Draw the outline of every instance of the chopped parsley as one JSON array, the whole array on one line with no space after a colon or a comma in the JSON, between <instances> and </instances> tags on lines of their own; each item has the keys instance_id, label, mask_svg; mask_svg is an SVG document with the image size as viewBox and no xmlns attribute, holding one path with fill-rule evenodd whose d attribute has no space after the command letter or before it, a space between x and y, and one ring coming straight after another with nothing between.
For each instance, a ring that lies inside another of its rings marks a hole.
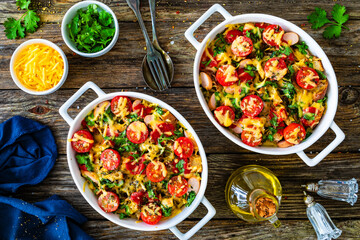
<instances>
[{"instance_id":1,"label":"chopped parsley","mask_svg":"<svg viewBox=\"0 0 360 240\"><path fill-rule=\"evenodd\" d=\"M187 203L184 205L187 207L189 207L195 199L196 197L196 193L193 191L191 191L188 196L187 199Z\"/></svg>"},{"instance_id":2,"label":"chopped parsley","mask_svg":"<svg viewBox=\"0 0 360 240\"><path fill-rule=\"evenodd\" d=\"M162 108L157 106L155 110L159 115L163 115L164 114L164 110L163 112Z\"/></svg>"},{"instance_id":3,"label":"chopped parsley","mask_svg":"<svg viewBox=\"0 0 360 240\"><path fill-rule=\"evenodd\" d=\"M171 207L168 208L166 207L162 204L160 204L160 206L162 210L162 215L165 217L169 217L171 215L172 209Z\"/></svg>"},{"instance_id":4,"label":"chopped parsley","mask_svg":"<svg viewBox=\"0 0 360 240\"><path fill-rule=\"evenodd\" d=\"M257 70L256 67L255 67L251 65L247 65L244 69L244 72L248 73L250 76L254 77L255 75L255 71Z\"/></svg>"},{"instance_id":5,"label":"chopped parsley","mask_svg":"<svg viewBox=\"0 0 360 240\"><path fill-rule=\"evenodd\" d=\"M176 165L176 167L179 171L179 173L184 173L184 167L185 161L182 159L180 160L179 161Z\"/></svg>"},{"instance_id":6,"label":"chopped parsley","mask_svg":"<svg viewBox=\"0 0 360 240\"><path fill-rule=\"evenodd\" d=\"M295 94L296 94L295 88L293 84L290 82L284 82L283 85L282 91L285 96L290 99L293 99Z\"/></svg>"},{"instance_id":7,"label":"chopped parsley","mask_svg":"<svg viewBox=\"0 0 360 240\"><path fill-rule=\"evenodd\" d=\"M154 190L153 190L151 185L151 181L148 181L144 183L145 186L147 190L149 197L149 198L153 199L157 199L156 194L155 196Z\"/></svg>"},{"instance_id":8,"label":"chopped parsley","mask_svg":"<svg viewBox=\"0 0 360 240\"><path fill-rule=\"evenodd\" d=\"M326 75L321 71L317 70L316 71L318 74L321 80L322 79L327 79Z\"/></svg>"},{"instance_id":9,"label":"chopped parsley","mask_svg":"<svg viewBox=\"0 0 360 240\"><path fill-rule=\"evenodd\" d=\"M305 55L307 55L307 51L306 50L308 49L308 45L303 41L299 44L294 45L298 48L299 52Z\"/></svg>"},{"instance_id":10,"label":"chopped parsley","mask_svg":"<svg viewBox=\"0 0 360 240\"><path fill-rule=\"evenodd\" d=\"M85 165L87 170L89 171L93 171L93 166L90 158L88 153L84 153L82 154L77 154L76 157L78 164Z\"/></svg>"}]
</instances>

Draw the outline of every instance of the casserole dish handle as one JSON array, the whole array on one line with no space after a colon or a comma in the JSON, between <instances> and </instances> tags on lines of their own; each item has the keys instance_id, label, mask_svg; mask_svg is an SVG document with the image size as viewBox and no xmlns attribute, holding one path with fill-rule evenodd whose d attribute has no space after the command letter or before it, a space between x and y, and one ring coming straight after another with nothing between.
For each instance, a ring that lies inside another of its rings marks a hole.
<instances>
[{"instance_id":1,"label":"casserole dish handle","mask_svg":"<svg viewBox=\"0 0 360 240\"><path fill-rule=\"evenodd\" d=\"M339 128L335 122L332 122L331 126L330 124L330 127L336 135L335 139L323 150L315 157L313 158L312 159L307 156L304 151L297 152L297 154L308 166L312 167L316 165L330 153L345 139L345 135L341 129Z\"/></svg>"},{"instance_id":2,"label":"casserole dish handle","mask_svg":"<svg viewBox=\"0 0 360 240\"><path fill-rule=\"evenodd\" d=\"M215 209L207 199L204 196L201 202L206 208L207 208L208 212L205 217L201 220L193 227L187 232L184 234L180 232L178 228L175 226L168 229L173 232L178 238L182 240L186 240L193 236L196 232L200 230L207 222L211 220L216 213L216 211Z\"/></svg>"},{"instance_id":3,"label":"casserole dish handle","mask_svg":"<svg viewBox=\"0 0 360 240\"><path fill-rule=\"evenodd\" d=\"M212 15L216 12L218 12L227 20L231 18L233 16L220 5L219 4L215 4L210 8L196 21L186 30L185 35L185 36L192 45L198 50L200 47L201 43L199 43L193 35L196 30Z\"/></svg>"},{"instance_id":4,"label":"casserole dish handle","mask_svg":"<svg viewBox=\"0 0 360 240\"><path fill-rule=\"evenodd\" d=\"M96 94L100 97L106 94L95 84L92 82L90 81L85 84L72 96L60 107L59 112L60 114L67 123L71 126L74 120L71 118L67 111L72 105L80 96L90 88L95 91Z\"/></svg>"}]
</instances>

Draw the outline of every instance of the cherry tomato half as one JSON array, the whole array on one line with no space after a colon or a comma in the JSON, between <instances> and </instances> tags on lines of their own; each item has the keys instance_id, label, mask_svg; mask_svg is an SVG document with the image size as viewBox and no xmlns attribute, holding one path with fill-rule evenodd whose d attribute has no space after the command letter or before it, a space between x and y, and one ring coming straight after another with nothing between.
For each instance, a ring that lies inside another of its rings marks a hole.
<instances>
[{"instance_id":1,"label":"cherry tomato half","mask_svg":"<svg viewBox=\"0 0 360 240\"><path fill-rule=\"evenodd\" d=\"M271 46L279 46L282 40L282 36L279 40L279 35L284 34L284 31L280 26L276 25L269 25L264 29L263 34L263 41L267 44Z\"/></svg>"},{"instance_id":2,"label":"cherry tomato half","mask_svg":"<svg viewBox=\"0 0 360 240\"><path fill-rule=\"evenodd\" d=\"M131 113L132 109L132 104L130 98L129 98L125 96L115 96L111 101L111 111L117 116L125 116Z\"/></svg>"},{"instance_id":3,"label":"cherry tomato half","mask_svg":"<svg viewBox=\"0 0 360 240\"><path fill-rule=\"evenodd\" d=\"M121 159L119 152L113 149L105 149L101 154L100 158L102 162L104 168L110 171L114 170L119 166Z\"/></svg>"},{"instance_id":4,"label":"cherry tomato half","mask_svg":"<svg viewBox=\"0 0 360 240\"><path fill-rule=\"evenodd\" d=\"M108 213L116 211L118 209L120 201L118 196L115 193L111 192L105 192L101 194L98 199L98 203L101 209L104 211Z\"/></svg>"},{"instance_id":5,"label":"cherry tomato half","mask_svg":"<svg viewBox=\"0 0 360 240\"><path fill-rule=\"evenodd\" d=\"M216 75L216 80L223 86L229 86L235 84L239 80L237 72L235 67L231 65L223 65L217 70Z\"/></svg>"},{"instance_id":6,"label":"cherry tomato half","mask_svg":"<svg viewBox=\"0 0 360 240\"><path fill-rule=\"evenodd\" d=\"M299 124L295 123L291 123L291 124L287 126L284 130L284 137L286 141L292 144L298 144L302 142L305 138L306 136L306 132L303 126Z\"/></svg>"},{"instance_id":7,"label":"cherry tomato half","mask_svg":"<svg viewBox=\"0 0 360 240\"><path fill-rule=\"evenodd\" d=\"M147 138L149 133L146 124L140 121L134 121L136 122L132 122L127 128L126 133L127 137L132 143L139 144L145 142Z\"/></svg>"},{"instance_id":8,"label":"cherry tomato half","mask_svg":"<svg viewBox=\"0 0 360 240\"><path fill-rule=\"evenodd\" d=\"M247 71L246 73L244 68L238 68L237 72L238 74L239 80L240 78L241 83L246 82L248 82L254 79L253 75L252 77Z\"/></svg>"},{"instance_id":9,"label":"cherry tomato half","mask_svg":"<svg viewBox=\"0 0 360 240\"><path fill-rule=\"evenodd\" d=\"M157 125L158 129L160 130L161 134L163 134L167 136L171 136L174 135L175 127L173 124L164 122L165 123L161 123Z\"/></svg>"},{"instance_id":10,"label":"cherry tomato half","mask_svg":"<svg viewBox=\"0 0 360 240\"><path fill-rule=\"evenodd\" d=\"M268 78L275 80L279 80L285 76L288 70L287 66L284 60L280 58L276 57L269 59L265 64L264 70L265 72L265 77Z\"/></svg>"},{"instance_id":11,"label":"cherry tomato half","mask_svg":"<svg viewBox=\"0 0 360 240\"><path fill-rule=\"evenodd\" d=\"M153 225L157 224L161 219L162 217L162 211L160 207L154 203L150 203L142 207L140 215L141 218L146 224Z\"/></svg>"},{"instance_id":12,"label":"cherry tomato half","mask_svg":"<svg viewBox=\"0 0 360 240\"><path fill-rule=\"evenodd\" d=\"M251 39L245 36L239 36L232 42L231 49L234 55L241 57L244 57L248 55L252 52L253 48L253 43Z\"/></svg>"},{"instance_id":13,"label":"cherry tomato half","mask_svg":"<svg viewBox=\"0 0 360 240\"><path fill-rule=\"evenodd\" d=\"M145 159L144 154L142 157L136 160L132 160L135 158L131 157L130 156L131 161L126 162L126 168L132 175L136 175L142 173L145 168L145 163L144 165Z\"/></svg>"},{"instance_id":14,"label":"cherry tomato half","mask_svg":"<svg viewBox=\"0 0 360 240\"><path fill-rule=\"evenodd\" d=\"M243 131L242 130L241 137L242 142L246 144L247 145L254 147L260 145L260 144L262 140L262 134L259 128L255 127L253 127Z\"/></svg>"},{"instance_id":15,"label":"cherry tomato half","mask_svg":"<svg viewBox=\"0 0 360 240\"><path fill-rule=\"evenodd\" d=\"M303 110L303 116L301 119L301 123L305 126L314 127L319 121L321 117L318 116L319 111L317 108L313 107L308 107L304 109Z\"/></svg>"},{"instance_id":16,"label":"cherry tomato half","mask_svg":"<svg viewBox=\"0 0 360 240\"><path fill-rule=\"evenodd\" d=\"M76 152L81 153L89 152L92 147L94 143L94 140L92 135L89 131L85 130L80 130L76 132L73 134L71 142L72 147Z\"/></svg>"},{"instance_id":17,"label":"cherry tomato half","mask_svg":"<svg viewBox=\"0 0 360 240\"><path fill-rule=\"evenodd\" d=\"M163 163L159 161L153 161L148 164L146 168L146 175L148 179L152 182L160 182L165 179L165 178L167 174L167 170L164 164L165 163Z\"/></svg>"},{"instance_id":18,"label":"cherry tomato half","mask_svg":"<svg viewBox=\"0 0 360 240\"><path fill-rule=\"evenodd\" d=\"M320 79L318 74L314 69L307 67L303 67L297 72L296 77L296 79L297 83L300 87L308 90L311 89L316 88L319 83Z\"/></svg>"},{"instance_id":19,"label":"cherry tomato half","mask_svg":"<svg viewBox=\"0 0 360 240\"><path fill-rule=\"evenodd\" d=\"M184 195L187 192L188 188L188 183L186 179L182 176L178 175L171 178L168 183L168 189L169 193L173 196L180 197Z\"/></svg>"},{"instance_id":20,"label":"cherry tomato half","mask_svg":"<svg viewBox=\"0 0 360 240\"><path fill-rule=\"evenodd\" d=\"M226 42L229 44L231 44L238 36L242 36L243 34L240 30L234 29L229 31L228 31L225 37Z\"/></svg>"},{"instance_id":21,"label":"cherry tomato half","mask_svg":"<svg viewBox=\"0 0 360 240\"><path fill-rule=\"evenodd\" d=\"M262 100L259 96L255 95L248 95L242 99L241 104L240 106L242 111L244 114L245 115L250 117L254 117L260 114L263 109L264 105L263 101Z\"/></svg>"},{"instance_id":22,"label":"cherry tomato half","mask_svg":"<svg viewBox=\"0 0 360 240\"><path fill-rule=\"evenodd\" d=\"M180 159L188 158L192 155L194 150L194 146L192 142L189 138L185 137L181 137L177 139L176 139L173 146L174 152Z\"/></svg>"},{"instance_id":23,"label":"cherry tomato half","mask_svg":"<svg viewBox=\"0 0 360 240\"><path fill-rule=\"evenodd\" d=\"M234 121L235 117L235 114L232 108L228 106L221 106L217 108L216 108L214 112L214 115L217 122L221 125L225 127L228 127L232 125Z\"/></svg>"}]
</instances>

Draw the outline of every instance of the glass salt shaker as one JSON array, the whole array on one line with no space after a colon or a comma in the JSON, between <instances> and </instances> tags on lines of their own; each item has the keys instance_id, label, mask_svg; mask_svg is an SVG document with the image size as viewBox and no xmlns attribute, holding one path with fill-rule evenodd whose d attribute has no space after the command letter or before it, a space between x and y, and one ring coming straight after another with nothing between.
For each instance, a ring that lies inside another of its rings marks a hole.
<instances>
[{"instance_id":1,"label":"glass salt shaker","mask_svg":"<svg viewBox=\"0 0 360 240\"><path fill-rule=\"evenodd\" d=\"M342 231L335 226L328 214L323 206L318 203L315 202L313 197L309 195L308 195L304 192L305 196L304 201L307 206L307 215L313 227L314 228L318 238L318 240L329 240L338 238L341 235Z\"/></svg>"},{"instance_id":2,"label":"glass salt shaker","mask_svg":"<svg viewBox=\"0 0 360 240\"><path fill-rule=\"evenodd\" d=\"M355 178L351 179L347 181L333 180L321 180L317 183L312 183L305 185L302 186L305 187L307 191L312 192L316 192L319 196L335 200L343 201L347 202L353 206L356 203L357 199L358 186L357 182Z\"/></svg>"}]
</instances>

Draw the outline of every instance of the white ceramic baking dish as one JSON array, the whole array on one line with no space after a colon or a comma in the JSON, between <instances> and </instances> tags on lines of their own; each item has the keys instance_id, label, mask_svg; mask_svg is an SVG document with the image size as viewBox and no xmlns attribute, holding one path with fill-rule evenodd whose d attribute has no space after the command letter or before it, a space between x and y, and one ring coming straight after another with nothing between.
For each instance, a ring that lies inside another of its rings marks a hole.
<instances>
[{"instance_id":1,"label":"white ceramic baking dish","mask_svg":"<svg viewBox=\"0 0 360 240\"><path fill-rule=\"evenodd\" d=\"M216 126L219 131L236 144L242 147L255 152L272 155L283 155L296 153L308 166L315 166L343 141L345 136L339 127L335 124L334 119L338 102L338 86L334 70L328 58L324 52L314 39L303 30L292 23L278 17L264 14L245 14L233 16L217 3L209 9L195 22L191 26L185 33L185 36L197 50L194 63L193 74L195 87L197 95L202 107L210 120ZM252 147L245 144L237 137L225 128L218 124L209 108L200 88L199 77L199 72L200 60L203 52L209 39L213 40L217 34L225 30L227 24L245 23L248 22L263 22L280 25L286 31L296 32L300 37L301 41L305 41L309 47L310 52L321 59L324 69L329 82L329 85L327 94L328 98L327 102L328 106L327 111L310 137L305 141L298 145L287 148L265 147ZM215 12L219 12L225 19L222 23L218 24L203 40L201 43L196 40L193 33ZM303 151L317 141L330 128L335 132L336 136L332 142L315 157L311 159Z\"/></svg>"},{"instance_id":2,"label":"white ceramic baking dish","mask_svg":"<svg viewBox=\"0 0 360 240\"><path fill-rule=\"evenodd\" d=\"M60 114L70 126L70 129L67 138L70 139L76 131L80 129L82 119L98 104L106 100L110 100L116 96L124 95L133 98L144 99L150 102L155 103L171 112L191 133L194 137L199 148L199 152L201 157L203 170L201 183L199 192L190 207L185 207L179 214L174 217L164 221L160 221L157 225L149 225L143 222L136 223L136 220L131 218L125 219L119 219L118 215L111 213L106 213L98 206L97 199L93 192L86 186L84 191L84 185L85 181L81 174L75 158L75 152L71 146L70 142L67 142L67 158L70 171L76 185L79 190L88 203L101 215L114 223L127 228L143 231L156 231L165 229L169 229L171 231L180 239L188 239L200 229L214 216L216 212L214 208L204 196L208 178L208 168L206 155L203 147L197 135L191 126L179 112L164 102L145 94L133 92L117 92L109 94L104 93L97 85L92 82L88 82L83 86L71 97L63 104L59 110ZM184 234L179 231L175 226L187 218L197 207L201 203L207 208L208 212L205 217L198 222L194 227ZM89 104L77 115L75 119L72 119L67 112L70 106L88 89L94 90L98 96L98 97Z\"/></svg>"}]
</instances>

